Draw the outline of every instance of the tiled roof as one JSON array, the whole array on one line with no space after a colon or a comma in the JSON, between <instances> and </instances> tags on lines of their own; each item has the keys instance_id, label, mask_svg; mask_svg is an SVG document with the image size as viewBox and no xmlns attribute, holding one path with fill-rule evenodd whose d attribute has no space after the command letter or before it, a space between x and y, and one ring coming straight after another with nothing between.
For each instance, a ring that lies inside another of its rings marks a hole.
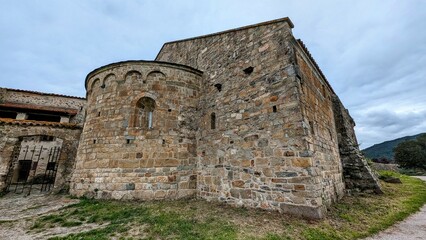
<instances>
[{"instance_id":1,"label":"tiled roof","mask_svg":"<svg viewBox=\"0 0 426 240\"><path fill-rule=\"evenodd\" d=\"M49 122L45 121L25 120L20 120L5 118L0 118L0 125L11 125L30 126L45 126L61 128L79 129L82 128L82 127L74 123L69 123Z\"/></svg>"},{"instance_id":2,"label":"tiled roof","mask_svg":"<svg viewBox=\"0 0 426 240\"><path fill-rule=\"evenodd\" d=\"M83 99L87 99L83 97L72 96L59 94L51 93L47 93L35 91L25 90L20 89L6 88L0 88L1 89L5 89L10 91L23 92L31 93L35 94L51 96L65 97L68 98Z\"/></svg>"}]
</instances>

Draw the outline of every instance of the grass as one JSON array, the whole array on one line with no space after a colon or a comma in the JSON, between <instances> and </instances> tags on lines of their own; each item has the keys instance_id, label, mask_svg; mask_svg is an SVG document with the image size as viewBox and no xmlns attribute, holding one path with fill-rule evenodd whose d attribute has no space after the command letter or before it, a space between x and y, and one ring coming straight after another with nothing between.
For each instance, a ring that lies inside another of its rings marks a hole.
<instances>
[{"instance_id":1,"label":"grass","mask_svg":"<svg viewBox=\"0 0 426 240\"><path fill-rule=\"evenodd\" d=\"M385 175L400 177L404 184L393 184L382 182L384 195L363 195L355 197L346 197L339 203L332 206L326 218L318 221L307 220L288 216L284 214L259 210L242 208L234 208L224 204L207 202L202 200L191 199L174 201L150 202L124 202L83 199L77 204L69 206L57 213L41 217L34 222L33 231L38 231L52 227L60 226L65 227L77 227L89 224L98 224L99 228L62 237L56 237L51 239L110 239L114 237L118 239L260 239L268 240L287 239L351 239L362 238L378 232L403 219L420 208L426 201L426 184L418 179L390 172L381 172Z\"/></svg>"}]
</instances>

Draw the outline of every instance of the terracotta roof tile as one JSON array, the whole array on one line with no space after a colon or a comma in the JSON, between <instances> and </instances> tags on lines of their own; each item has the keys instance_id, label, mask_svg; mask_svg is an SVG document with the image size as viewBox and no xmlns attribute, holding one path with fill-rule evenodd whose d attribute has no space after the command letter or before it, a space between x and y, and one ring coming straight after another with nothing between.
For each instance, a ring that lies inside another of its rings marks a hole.
<instances>
[{"instance_id":1,"label":"terracotta roof tile","mask_svg":"<svg viewBox=\"0 0 426 240\"><path fill-rule=\"evenodd\" d=\"M82 127L74 123L69 123L49 122L44 121L26 120L20 120L5 118L0 118L0 125L11 125L30 126L47 126L61 128L79 129L83 128Z\"/></svg>"},{"instance_id":2,"label":"terracotta roof tile","mask_svg":"<svg viewBox=\"0 0 426 240\"><path fill-rule=\"evenodd\" d=\"M10 91L23 92L31 93L35 94L51 96L65 97L68 98L83 99L87 99L83 97L72 96L59 94L51 93L47 93L35 91L25 90L20 89L6 88L0 88L1 89L5 89Z\"/></svg>"},{"instance_id":3,"label":"terracotta roof tile","mask_svg":"<svg viewBox=\"0 0 426 240\"><path fill-rule=\"evenodd\" d=\"M24 109L39 110L53 112L61 113L65 113L71 115L75 115L79 112L78 111L77 109L67 108L55 107L49 106L45 106L30 104L14 103L8 102L4 102L6 103L0 103L0 107L4 107L15 108Z\"/></svg>"}]
</instances>

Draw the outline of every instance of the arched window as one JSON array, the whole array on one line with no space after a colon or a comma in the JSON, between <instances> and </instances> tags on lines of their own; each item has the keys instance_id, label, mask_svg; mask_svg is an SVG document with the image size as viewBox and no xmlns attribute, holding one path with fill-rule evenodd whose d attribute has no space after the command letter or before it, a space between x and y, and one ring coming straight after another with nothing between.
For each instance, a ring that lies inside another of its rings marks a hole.
<instances>
[{"instance_id":1,"label":"arched window","mask_svg":"<svg viewBox=\"0 0 426 240\"><path fill-rule=\"evenodd\" d=\"M136 126L141 127L147 129L152 129L153 127L153 114L155 107L155 102L156 101L151 98L147 97L142 97L138 102L136 108L137 106L137 114L136 118L137 122Z\"/></svg>"}]
</instances>

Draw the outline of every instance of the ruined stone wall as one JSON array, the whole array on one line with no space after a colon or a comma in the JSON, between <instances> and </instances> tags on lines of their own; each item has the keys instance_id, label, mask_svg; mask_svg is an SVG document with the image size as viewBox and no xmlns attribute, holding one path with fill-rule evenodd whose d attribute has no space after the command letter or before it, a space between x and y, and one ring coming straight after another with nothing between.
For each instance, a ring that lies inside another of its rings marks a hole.
<instances>
[{"instance_id":1,"label":"ruined stone wall","mask_svg":"<svg viewBox=\"0 0 426 240\"><path fill-rule=\"evenodd\" d=\"M320 183L314 187L318 190L322 189L322 198L328 205L342 197L344 193L344 184L342 178L342 166L340 162L335 124L333 112L332 97L334 93L325 80L321 76L305 49L296 42L294 42L296 59L301 81L300 87L301 91L301 102L303 114L303 121L306 138L307 150L304 157L311 157L313 166L317 166L320 171L314 171L310 172L311 177L316 179Z\"/></svg>"},{"instance_id":2,"label":"ruined stone wall","mask_svg":"<svg viewBox=\"0 0 426 240\"><path fill-rule=\"evenodd\" d=\"M4 190L6 186L6 176L10 168L11 158L14 149L20 142L21 137L37 135L53 136L63 140L62 150L58 160L58 169L54 186L54 192L67 191L70 183L70 176L74 163L77 150L78 142L80 136L81 130L77 125L70 125L72 124L65 125L57 123L55 126L48 126L40 124L39 125L31 124L25 124L18 121L10 122L0 121L0 190Z\"/></svg>"},{"instance_id":3,"label":"ruined stone wall","mask_svg":"<svg viewBox=\"0 0 426 240\"><path fill-rule=\"evenodd\" d=\"M355 124L347 109L343 105L338 97L335 94L332 99L333 101L333 105L335 121L338 137L339 151L343 167L343 174L345 185L347 190L355 192L369 192L382 193L381 187L376 175L374 173L370 168L367 163L359 148L354 129Z\"/></svg>"},{"instance_id":4,"label":"ruined stone wall","mask_svg":"<svg viewBox=\"0 0 426 240\"><path fill-rule=\"evenodd\" d=\"M314 162L314 155L308 152L313 148L306 145L306 124L300 100L299 80L296 76L294 53L292 43L291 23L286 19L257 25L217 34L169 43L164 45L156 60L179 63L194 67L204 72L202 97L200 102L201 116L200 129L197 135L199 160L198 185L199 196L211 200L215 199L235 205L279 210L308 217L321 217L324 211L321 163ZM212 129L212 113L215 113L216 127Z\"/></svg>"},{"instance_id":5,"label":"ruined stone wall","mask_svg":"<svg viewBox=\"0 0 426 240\"><path fill-rule=\"evenodd\" d=\"M97 198L130 199L153 199L176 198L194 195L196 190L196 131L198 127L198 122L195 117L200 94L201 72L192 68L175 64L155 62L132 61L107 65L95 70L87 76L86 82L88 103L86 121L78 151L71 193L78 196L93 196Z\"/></svg>"},{"instance_id":6,"label":"ruined stone wall","mask_svg":"<svg viewBox=\"0 0 426 240\"><path fill-rule=\"evenodd\" d=\"M58 109L62 108L65 109L76 110L77 114L70 119L70 123L76 123L83 127L84 119L84 107L87 101L83 98L66 96L54 94L41 93L28 91L16 90L12 89L0 88L0 103L9 103L26 104L34 106L44 106L53 107Z\"/></svg>"}]
</instances>

